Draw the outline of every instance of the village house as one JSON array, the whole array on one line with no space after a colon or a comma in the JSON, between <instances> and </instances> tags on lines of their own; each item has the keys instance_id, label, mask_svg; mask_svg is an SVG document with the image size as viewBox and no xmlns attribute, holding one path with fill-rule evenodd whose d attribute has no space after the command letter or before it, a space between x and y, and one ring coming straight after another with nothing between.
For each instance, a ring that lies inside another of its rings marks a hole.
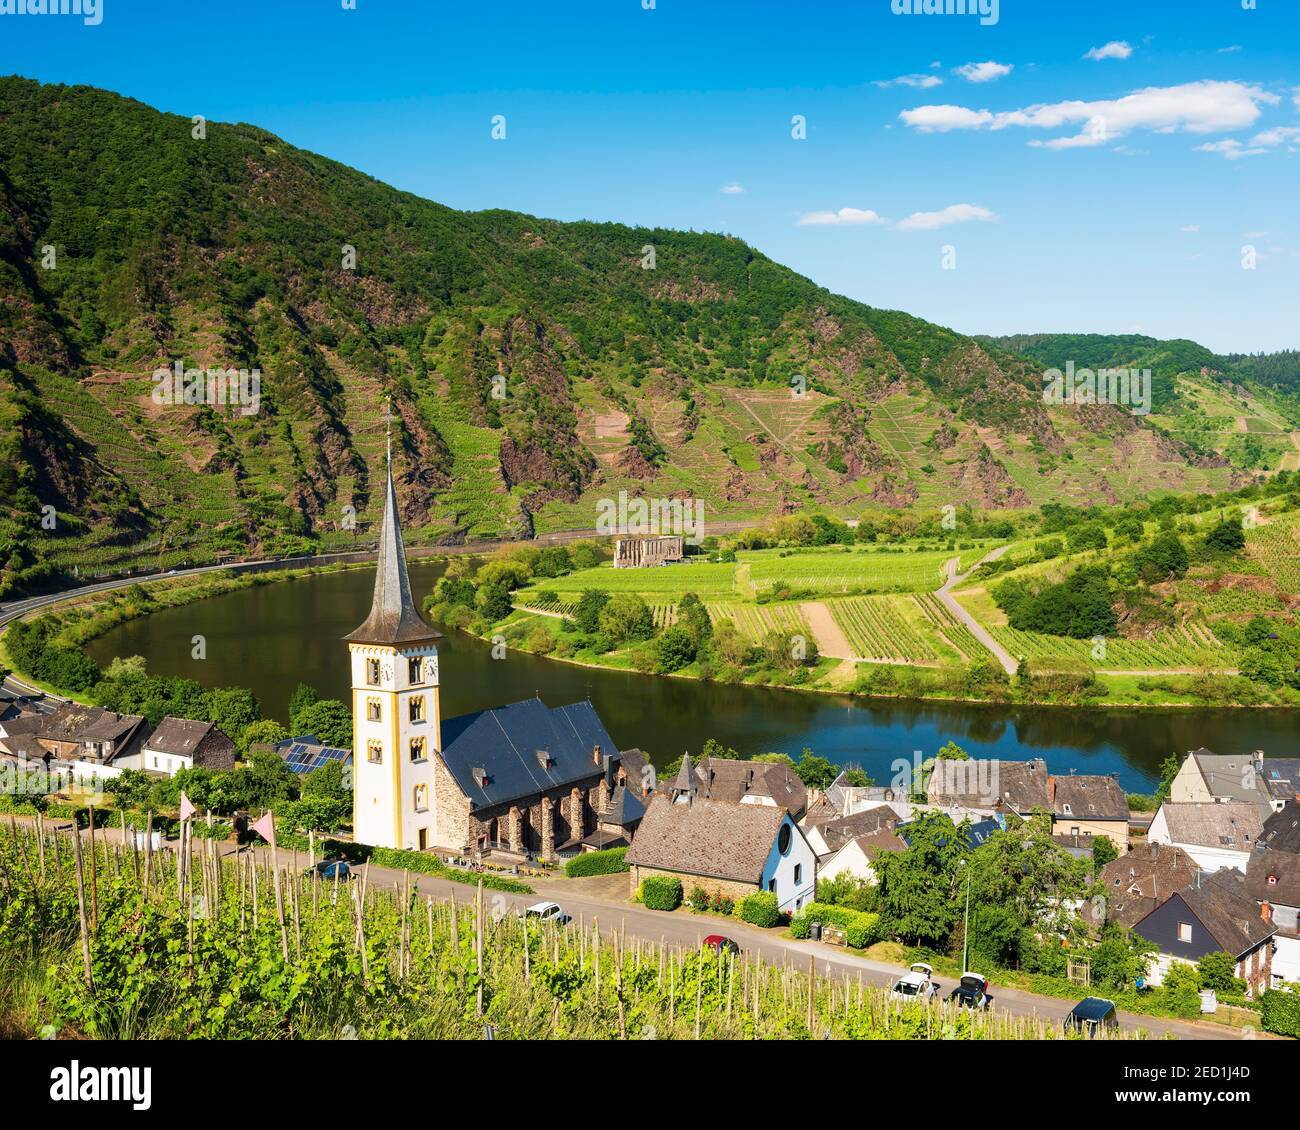
<instances>
[{"instance_id":1,"label":"village house","mask_svg":"<svg viewBox=\"0 0 1300 1130\"><path fill-rule=\"evenodd\" d=\"M631 891L635 892L647 877L665 875L678 877L687 893L698 886L710 894L739 899L763 890L775 894L779 911L793 913L815 897L817 857L786 809L767 805L726 803L701 797L696 784L677 796L656 794L649 804L625 859L630 866Z\"/></svg>"},{"instance_id":2,"label":"village house","mask_svg":"<svg viewBox=\"0 0 1300 1130\"><path fill-rule=\"evenodd\" d=\"M1105 835L1109 837L1122 854L1129 849L1129 813L1126 795L1114 776L1071 775L1049 777L1049 786L1053 819L1053 834L1072 837Z\"/></svg>"},{"instance_id":3,"label":"village house","mask_svg":"<svg viewBox=\"0 0 1300 1130\"><path fill-rule=\"evenodd\" d=\"M1173 962L1194 964L1209 953L1228 952L1235 960L1234 975L1246 982L1246 996L1253 1000L1272 986L1272 950L1277 927L1264 917L1246 890L1244 877L1231 868L1211 875L1199 877L1134 923L1133 931L1157 947L1156 959L1146 978L1153 985L1160 985Z\"/></svg>"},{"instance_id":4,"label":"village house","mask_svg":"<svg viewBox=\"0 0 1300 1130\"><path fill-rule=\"evenodd\" d=\"M1264 848L1296 854L1300 854L1300 801L1293 800L1284 805L1283 809L1269 816L1265 822L1256 844L1257 851Z\"/></svg>"},{"instance_id":5,"label":"village house","mask_svg":"<svg viewBox=\"0 0 1300 1130\"><path fill-rule=\"evenodd\" d=\"M139 769L174 777L180 770L199 767L214 770L230 770L235 767L236 751L234 741L213 723L167 716L141 743L138 750L113 758L112 765L118 769Z\"/></svg>"},{"instance_id":6,"label":"village house","mask_svg":"<svg viewBox=\"0 0 1300 1130\"><path fill-rule=\"evenodd\" d=\"M1168 799L1174 803L1225 803L1234 802L1260 804L1276 812L1300 791L1300 759L1265 758L1261 750L1249 755L1217 755L1202 747L1188 754L1171 783Z\"/></svg>"},{"instance_id":7,"label":"village house","mask_svg":"<svg viewBox=\"0 0 1300 1130\"><path fill-rule=\"evenodd\" d=\"M886 805L811 825L803 825L804 834L820 860L824 862L842 849L851 841L861 836L873 834L881 830L892 830L898 827L902 821L902 817L892 805Z\"/></svg>"},{"instance_id":8,"label":"village house","mask_svg":"<svg viewBox=\"0 0 1300 1130\"><path fill-rule=\"evenodd\" d=\"M994 759L961 761L940 759L935 762L927 784L927 800L930 805L989 811L1027 818L1037 813L1051 813L1052 806L1049 776L1045 763L1040 760L1016 761Z\"/></svg>"},{"instance_id":9,"label":"village house","mask_svg":"<svg viewBox=\"0 0 1300 1130\"><path fill-rule=\"evenodd\" d=\"M1181 847L1203 871L1214 872L1224 868L1233 868L1244 873L1250 855L1262 831L1269 809L1256 803L1236 801L1174 803L1166 800L1159 808L1148 830L1147 842Z\"/></svg>"},{"instance_id":10,"label":"village house","mask_svg":"<svg viewBox=\"0 0 1300 1130\"><path fill-rule=\"evenodd\" d=\"M49 714L40 716L34 734L54 759L75 764L83 763L87 773L135 755L151 730L143 716L120 714L97 707L68 702L61 705Z\"/></svg>"},{"instance_id":11,"label":"village house","mask_svg":"<svg viewBox=\"0 0 1300 1130\"><path fill-rule=\"evenodd\" d=\"M1300 984L1300 855L1265 848L1253 853L1248 863L1244 885L1246 893L1254 900L1262 915L1276 927L1272 965L1273 988L1288 982Z\"/></svg>"},{"instance_id":12,"label":"village house","mask_svg":"<svg viewBox=\"0 0 1300 1130\"><path fill-rule=\"evenodd\" d=\"M903 851L908 845L892 828L883 827L873 832L858 836L848 841L828 858L824 864L819 863L818 881L834 879L846 875L875 886L877 879L874 863L880 853Z\"/></svg>"},{"instance_id":13,"label":"village house","mask_svg":"<svg viewBox=\"0 0 1300 1130\"><path fill-rule=\"evenodd\" d=\"M678 782L682 771L693 772L704 798L730 803L756 804L786 808L797 820L804 812L807 800L807 789L795 772L786 764L708 757L694 764L686 754L683 759L683 770L678 773ZM666 786L670 793L673 786Z\"/></svg>"},{"instance_id":14,"label":"village house","mask_svg":"<svg viewBox=\"0 0 1300 1130\"><path fill-rule=\"evenodd\" d=\"M864 810L886 804L906 803L911 799L905 792L886 786L856 786L848 784L848 773L842 770L823 795L828 802L840 816L848 816Z\"/></svg>"},{"instance_id":15,"label":"village house","mask_svg":"<svg viewBox=\"0 0 1300 1130\"><path fill-rule=\"evenodd\" d=\"M1102 866L1099 877L1105 888L1107 921L1129 928L1196 878L1199 870L1194 860L1182 849L1171 845L1148 843Z\"/></svg>"}]
</instances>

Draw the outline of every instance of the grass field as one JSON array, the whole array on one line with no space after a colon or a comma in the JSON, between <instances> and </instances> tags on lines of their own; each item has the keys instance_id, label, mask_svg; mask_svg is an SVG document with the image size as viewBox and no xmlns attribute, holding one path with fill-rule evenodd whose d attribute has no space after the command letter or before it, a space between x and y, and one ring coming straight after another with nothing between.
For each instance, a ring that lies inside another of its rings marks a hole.
<instances>
[{"instance_id":1,"label":"grass field","mask_svg":"<svg viewBox=\"0 0 1300 1130\"><path fill-rule=\"evenodd\" d=\"M863 551L796 551L782 556L781 551L761 550L740 553L737 558L748 567L748 577L757 592L762 593L781 580L794 589L809 589L823 593L874 592L908 592L931 591L943 583L943 564L958 553L944 550L900 553L887 553Z\"/></svg>"}]
</instances>

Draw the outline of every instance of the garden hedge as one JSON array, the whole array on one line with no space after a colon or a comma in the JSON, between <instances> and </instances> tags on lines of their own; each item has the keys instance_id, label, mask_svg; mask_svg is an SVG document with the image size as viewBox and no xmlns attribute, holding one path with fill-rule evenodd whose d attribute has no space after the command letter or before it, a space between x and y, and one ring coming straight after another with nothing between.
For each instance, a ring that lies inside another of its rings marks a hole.
<instances>
[{"instance_id":1,"label":"garden hedge","mask_svg":"<svg viewBox=\"0 0 1300 1130\"><path fill-rule=\"evenodd\" d=\"M670 876L651 876L642 881L640 890L642 901L647 909L671 911L680 906L683 898L683 889L680 879Z\"/></svg>"},{"instance_id":2,"label":"garden hedge","mask_svg":"<svg viewBox=\"0 0 1300 1130\"><path fill-rule=\"evenodd\" d=\"M880 939L880 916L874 913L860 912L846 907L825 903L813 902L806 905L799 914L793 917L791 923L791 932L794 937L804 939L809 937L813 921L845 929L847 944L853 948L863 949Z\"/></svg>"},{"instance_id":3,"label":"garden hedge","mask_svg":"<svg viewBox=\"0 0 1300 1130\"><path fill-rule=\"evenodd\" d=\"M771 892L759 892L748 896L741 900L737 912L739 917L744 921L765 928L773 927L780 921L780 915L776 895Z\"/></svg>"},{"instance_id":4,"label":"garden hedge","mask_svg":"<svg viewBox=\"0 0 1300 1130\"><path fill-rule=\"evenodd\" d=\"M620 847L581 854L568 861L565 866L565 875L571 878L618 873L630 871L630 867L625 861L627 847Z\"/></svg>"},{"instance_id":5,"label":"garden hedge","mask_svg":"<svg viewBox=\"0 0 1300 1130\"><path fill-rule=\"evenodd\" d=\"M1283 991L1270 989L1264 993L1261 999L1262 1009L1262 1025L1268 1032L1300 1038L1300 992Z\"/></svg>"}]
</instances>

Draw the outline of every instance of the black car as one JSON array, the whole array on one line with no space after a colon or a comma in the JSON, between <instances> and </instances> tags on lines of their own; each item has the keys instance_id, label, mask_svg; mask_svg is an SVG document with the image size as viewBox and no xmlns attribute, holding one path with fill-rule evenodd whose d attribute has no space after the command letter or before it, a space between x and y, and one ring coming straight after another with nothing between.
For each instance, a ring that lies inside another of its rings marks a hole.
<instances>
[{"instance_id":1,"label":"black car","mask_svg":"<svg viewBox=\"0 0 1300 1130\"><path fill-rule=\"evenodd\" d=\"M1064 1019L1063 1024L1064 1031L1068 1034L1077 1033L1093 1039L1102 1034L1110 1034L1119 1028L1115 1002L1102 998L1089 997L1079 1002Z\"/></svg>"},{"instance_id":2,"label":"black car","mask_svg":"<svg viewBox=\"0 0 1300 1130\"><path fill-rule=\"evenodd\" d=\"M960 1007L987 1010L992 1002L992 997L988 992L988 979L979 974L970 972L964 972L958 985L952 990L947 999L948 1003Z\"/></svg>"},{"instance_id":3,"label":"black car","mask_svg":"<svg viewBox=\"0 0 1300 1130\"><path fill-rule=\"evenodd\" d=\"M344 879L350 879L354 877L348 861L337 859L319 861L313 868L308 868L304 874L309 877L314 874L325 880Z\"/></svg>"}]
</instances>

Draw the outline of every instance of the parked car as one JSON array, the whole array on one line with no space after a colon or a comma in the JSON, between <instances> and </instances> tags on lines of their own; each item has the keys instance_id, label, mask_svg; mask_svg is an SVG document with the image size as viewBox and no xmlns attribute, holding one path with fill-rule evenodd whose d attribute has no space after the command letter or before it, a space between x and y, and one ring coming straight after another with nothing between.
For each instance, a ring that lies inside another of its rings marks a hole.
<instances>
[{"instance_id":1,"label":"parked car","mask_svg":"<svg viewBox=\"0 0 1300 1130\"><path fill-rule=\"evenodd\" d=\"M959 985L953 989L947 998L948 1002L957 1006L975 1009L988 1010L993 998L988 991L988 979L982 975L968 970L962 973Z\"/></svg>"},{"instance_id":2,"label":"parked car","mask_svg":"<svg viewBox=\"0 0 1300 1130\"><path fill-rule=\"evenodd\" d=\"M347 861L340 859L322 860L304 873L309 877L314 874L325 880L344 879L353 878L351 866Z\"/></svg>"},{"instance_id":3,"label":"parked car","mask_svg":"<svg viewBox=\"0 0 1300 1130\"><path fill-rule=\"evenodd\" d=\"M539 902L522 909L519 913L521 917L528 919L535 919L545 922L553 921L562 924L567 923L570 919L563 911L560 905L555 902Z\"/></svg>"},{"instance_id":4,"label":"parked car","mask_svg":"<svg viewBox=\"0 0 1300 1130\"><path fill-rule=\"evenodd\" d=\"M938 995L940 987L933 979L933 971L930 965L918 962L911 965L909 971L895 982L891 991L891 997L906 1001L920 1000L927 1001Z\"/></svg>"},{"instance_id":5,"label":"parked car","mask_svg":"<svg viewBox=\"0 0 1300 1130\"><path fill-rule=\"evenodd\" d=\"M717 934L711 934L703 939L702 946L724 954L728 953L737 954L741 953L739 945L728 937Z\"/></svg>"},{"instance_id":6,"label":"parked car","mask_svg":"<svg viewBox=\"0 0 1300 1130\"><path fill-rule=\"evenodd\" d=\"M1064 1019L1063 1027L1066 1034L1077 1033L1092 1038L1117 1031L1119 1026L1115 1002L1104 998L1088 997L1078 1003Z\"/></svg>"}]
</instances>

